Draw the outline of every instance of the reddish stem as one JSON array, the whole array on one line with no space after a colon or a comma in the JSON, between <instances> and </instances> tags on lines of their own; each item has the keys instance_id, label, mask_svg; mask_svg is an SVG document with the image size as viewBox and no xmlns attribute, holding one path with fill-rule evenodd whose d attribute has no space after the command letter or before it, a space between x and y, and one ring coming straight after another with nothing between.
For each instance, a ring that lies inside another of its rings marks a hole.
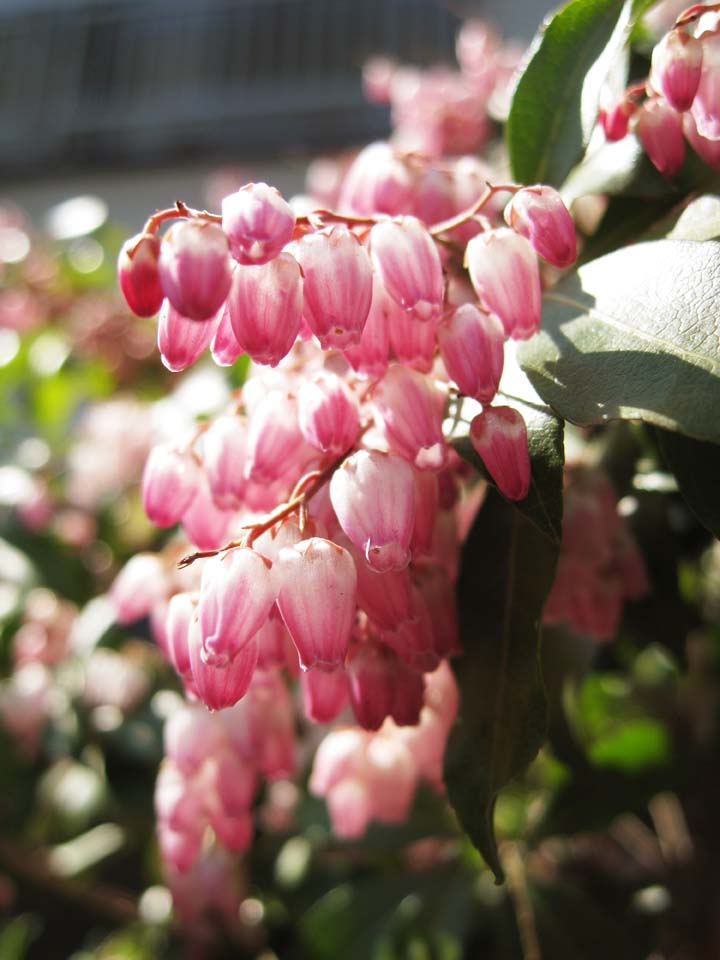
<instances>
[{"instance_id":1,"label":"reddish stem","mask_svg":"<svg viewBox=\"0 0 720 960\"><path fill-rule=\"evenodd\" d=\"M522 187L514 184L504 184L494 185L487 182L486 189L476 202L453 217L430 226L429 231L432 236L436 237L466 223L475 216L496 193L505 192L515 193Z\"/></svg>"}]
</instances>

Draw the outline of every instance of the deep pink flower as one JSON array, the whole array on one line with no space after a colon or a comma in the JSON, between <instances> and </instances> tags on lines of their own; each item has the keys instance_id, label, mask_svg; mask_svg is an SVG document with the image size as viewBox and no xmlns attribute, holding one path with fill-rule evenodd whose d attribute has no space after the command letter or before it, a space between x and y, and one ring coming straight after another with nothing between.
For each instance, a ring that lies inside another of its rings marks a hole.
<instances>
[{"instance_id":1,"label":"deep pink flower","mask_svg":"<svg viewBox=\"0 0 720 960\"><path fill-rule=\"evenodd\" d=\"M522 416L517 410L507 406L485 407L482 413L474 418L470 427L470 438L471 442L500 491L510 500L520 500L526 497L530 487L531 472L526 424Z\"/></svg>"},{"instance_id":2,"label":"deep pink flower","mask_svg":"<svg viewBox=\"0 0 720 960\"><path fill-rule=\"evenodd\" d=\"M164 237L161 246L159 258L159 275L163 291L174 307L182 316L195 321L207 320L214 316L225 301L231 286L231 268L227 236L217 224L198 221L183 221L173 225Z\"/></svg>"},{"instance_id":3,"label":"deep pink flower","mask_svg":"<svg viewBox=\"0 0 720 960\"><path fill-rule=\"evenodd\" d=\"M276 257L291 239L295 223L295 214L290 206L275 188L260 182L247 184L236 192L224 198L222 202L222 227L228 238L232 256L241 264L264 264Z\"/></svg>"},{"instance_id":4,"label":"deep pink flower","mask_svg":"<svg viewBox=\"0 0 720 960\"><path fill-rule=\"evenodd\" d=\"M164 296L159 277L158 262L160 251L160 240L155 234L137 234L125 242L120 252L118 262L118 277L121 290L130 309L137 315L143 317L154 316L159 310Z\"/></svg>"}]
</instances>

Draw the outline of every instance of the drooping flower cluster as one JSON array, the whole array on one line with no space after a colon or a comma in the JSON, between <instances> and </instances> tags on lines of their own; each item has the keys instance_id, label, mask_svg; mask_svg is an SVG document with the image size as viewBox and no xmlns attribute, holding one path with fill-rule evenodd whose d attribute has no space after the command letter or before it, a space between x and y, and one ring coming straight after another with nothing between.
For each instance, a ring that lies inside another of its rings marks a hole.
<instances>
[{"instance_id":1,"label":"drooping flower cluster","mask_svg":"<svg viewBox=\"0 0 720 960\"><path fill-rule=\"evenodd\" d=\"M673 26L653 48L650 74L646 81L632 84L619 98L608 96L599 117L607 139L613 141L624 139L629 129L633 129L654 166L664 175L670 177L678 173L684 163L687 141L700 158L711 167L719 167L720 161L720 17L717 4L695 4L679 16Z\"/></svg>"},{"instance_id":2,"label":"drooping flower cluster","mask_svg":"<svg viewBox=\"0 0 720 960\"><path fill-rule=\"evenodd\" d=\"M216 364L229 365L246 352L253 362L243 387L220 415L153 449L145 467L141 491L146 514L160 528L180 523L192 549L172 539L161 554L137 555L121 573L112 591L119 617L125 623L149 614L157 640L190 696L218 713L217 725L238 710L247 724L256 690L281 670L298 676L305 717L319 723L353 718L358 726L331 734L319 751L311 787L328 800L333 826L342 836L358 836L371 819L394 821L405 815L419 779L439 784L443 750L458 698L445 660L458 650L454 590L468 469L443 436L447 406L464 394L483 404L469 434L501 492L520 500L528 493L530 470L525 424L515 409L495 402L503 366L504 341L530 337L540 325L539 255L561 269L575 258L574 224L555 191L543 186L490 185L477 165L460 159L435 171L426 160L377 143L360 153L346 174L336 213L313 209L307 198L295 209L266 184L250 183L224 199L221 216L190 210L182 204L151 217L142 233L125 244L119 260L120 284L131 308L146 316L159 310L158 344L165 367L185 370L209 347ZM191 868L207 829L228 849L248 843L250 786L231 832L214 751L204 746L203 762L183 770L170 755L158 786L161 849L174 870ZM240 782L255 782L246 757L232 753ZM180 220L160 238L159 226L172 218Z\"/></svg>"},{"instance_id":3,"label":"drooping flower cluster","mask_svg":"<svg viewBox=\"0 0 720 960\"><path fill-rule=\"evenodd\" d=\"M488 139L492 128L490 117L503 113L509 81L520 57L520 50L501 43L497 35L482 21L468 20L457 35L456 51L460 70L446 67L436 67L424 70L398 65L384 58L370 60L364 70L364 88L369 100L391 105L394 144L404 151L418 153L435 157L478 152Z\"/></svg>"},{"instance_id":4,"label":"drooping flower cluster","mask_svg":"<svg viewBox=\"0 0 720 960\"><path fill-rule=\"evenodd\" d=\"M648 579L642 555L618 508L617 497L609 479L601 470L578 466L566 468L562 543L555 580L544 610L543 619L546 624L566 623L577 633L605 642L616 636L625 601L639 598L648 591Z\"/></svg>"}]
</instances>

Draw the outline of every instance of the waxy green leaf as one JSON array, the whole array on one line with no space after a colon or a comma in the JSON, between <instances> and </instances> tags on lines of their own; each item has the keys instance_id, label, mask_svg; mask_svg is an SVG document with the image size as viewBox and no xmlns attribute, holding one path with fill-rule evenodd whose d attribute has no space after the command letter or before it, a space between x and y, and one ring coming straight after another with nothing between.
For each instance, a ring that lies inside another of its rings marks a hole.
<instances>
[{"instance_id":1,"label":"waxy green leaf","mask_svg":"<svg viewBox=\"0 0 720 960\"><path fill-rule=\"evenodd\" d=\"M637 419L702 440L720 444L720 314L717 308L720 296L720 243L662 240L626 247L585 265L545 294L541 332L519 348L518 357L538 394L563 418L583 426L605 423L614 419Z\"/></svg>"},{"instance_id":2,"label":"waxy green leaf","mask_svg":"<svg viewBox=\"0 0 720 960\"><path fill-rule=\"evenodd\" d=\"M453 663L461 698L459 717L451 733L445 755L445 780L449 798L465 830L499 880L503 877L493 826L494 805L499 791L528 766L545 740L546 706L539 661L540 618L544 602L552 583L558 552L561 521L563 457L562 423L550 415L538 413L536 422L543 420L543 426L530 430L533 480L539 502L543 503L548 519L539 523L534 510L507 502L491 488L463 548L458 594L459 623L464 654Z\"/></svg>"}]
</instances>

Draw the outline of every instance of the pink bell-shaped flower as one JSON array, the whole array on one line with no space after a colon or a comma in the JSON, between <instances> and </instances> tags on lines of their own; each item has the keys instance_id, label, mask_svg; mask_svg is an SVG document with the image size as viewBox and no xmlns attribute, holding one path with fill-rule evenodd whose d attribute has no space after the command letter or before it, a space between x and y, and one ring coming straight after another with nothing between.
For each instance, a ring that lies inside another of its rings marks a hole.
<instances>
[{"instance_id":1,"label":"pink bell-shaped flower","mask_svg":"<svg viewBox=\"0 0 720 960\"><path fill-rule=\"evenodd\" d=\"M484 403L489 403L497 393L504 362L504 329L500 320L494 315L482 311L472 304L462 304L438 328L437 337L446 371L461 393Z\"/></svg>"},{"instance_id":2,"label":"pink bell-shaped flower","mask_svg":"<svg viewBox=\"0 0 720 960\"><path fill-rule=\"evenodd\" d=\"M161 246L159 258L159 275L163 291L174 307L182 316L195 321L207 320L214 316L226 299L231 286L231 267L227 237L219 226L213 223L198 221L183 221L173 225L164 237Z\"/></svg>"},{"instance_id":3,"label":"pink bell-shaped flower","mask_svg":"<svg viewBox=\"0 0 720 960\"><path fill-rule=\"evenodd\" d=\"M527 339L540 328L541 292L539 270L536 256L528 240L508 228L498 228L478 235L470 240L466 249L465 260L475 292L485 308L499 317L504 327L506 335L518 339Z\"/></svg>"},{"instance_id":4,"label":"pink bell-shaped flower","mask_svg":"<svg viewBox=\"0 0 720 960\"><path fill-rule=\"evenodd\" d=\"M244 473L247 447L247 423L238 416L225 415L216 418L203 436L202 461L214 502L222 509L236 509L241 504L246 484Z\"/></svg>"},{"instance_id":5,"label":"pink bell-shaped flower","mask_svg":"<svg viewBox=\"0 0 720 960\"><path fill-rule=\"evenodd\" d=\"M396 220L376 222L370 233L370 247L373 264L390 296L406 310L411 311L419 321L429 321L438 316L442 310L443 296L443 278L441 261L432 237L423 223L415 217L405 216Z\"/></svg>"},{"instance_id":6,"label":"pink bell-shaped flower","mask_svg":"<svg viewBox=\"0 0 720 960\"><path fill-rule=\"evenodd\" d=\"M203 657L203 648L199 623L194 620L189 632L189 652L194 689L197 695L210 710L222 710L235 704L245 695L251 682L258 658L258 645L256 639L251 639L233 659L221 665L208 664Z\"/></svg>"},{"instance_id":7,"label":"pink bell-shaped flower","mask_svg":"<svg viewBox=\"0 0 720 960\"><path fill-rule=\"evenodd\" d=\"M373 394L373 407L393 451L399 453L419 469L436 471L442 469L447 459L447 451L442 429L444 398L424 376L399 364L393 364L375 388Z\"/></svg>"},{"instance_id":8,"label":"pink bell-shaped flower","mask_svg":"<svg viewBox=\"0 0 720 960\"><path fill-rule=\"evenodd\" d=\"M347 676L344 669L340 667L332 671L317 669L311 669L302 673L300 678L302 691L304 710L306 717L315 723L328 723L338 715L348 701L348 687Z\"/></svg>"},{"instance_id":9,"label":"pink bell-shaped flower","mask_svg":"<svg viewBox=\"0 0 720 960\"><path fill-rule=\"evenodd\" d=\"M487 408L472 420L469 435L472 444L501 493L511 500L522 500L528 495L531 473L526 424L519 412L508 406L485 407Z\"/></svg>"},{"instance_id":10,"label":"pink bell-shaped flower","mask_svg":"<svg viewBox=\"0 0 720 960\"><path fill-rule=\"evenodd\" d=\"M651 98L644 103L637 113L636 133L651 161L661 174L669 177L675 175L682 167L685 156L682 116L661 98Z\"/></svg>"},{"instance_id":11,"label":"pink bell-shaped flower","mask_svg":"<svg viewBox=\"0 0 720 960\"><path fill-rule=\"evenodd\" d=\"M236 267L227 306L235 337L242 348L256 363L276 366L290 350L299 332L303 308L302 279L297 261L288 253L281 253L269 262L258 266Z\"/></svg>"},{"instance_id":12,"label":"pink bell-shaped flower","mask_svg":"<svg viewBox=\"0 0 720 960\"><path fill-rule=\"evenodd\" d=\"M278 606L293 641L298 650L301 666L306 669L316 666L332 668L342 663L347 650L356 607L356 573L354 563L349 553L337 544L323 538L313 537L281 551L278 562L278 579L281 584L278 599Z\"/></svg>"},{"instance_id":13,"label":"pink bell-shaped flower","mask_svg":"<svg viewBox=\"0 0 720 960\"><path fill-rule=\"evenodd\" d=\"M202 479L195 496L182 516L182 526L189 540L197 547L202 550L211 550L221 548L228 540L228 532L231 524L235 517L234 511L224 510L217 506L214 500L206 477L202 475Z\"/></svg>"},{"instance_id":14,"label":"pink bell-shaped flower","mask_svg":"<svg viewBox=\"0 0 720 960\"><path fill-rule=\"evenodd\" d=\"M160 249L160 241L156 234L143 234L135 236L126 241L121 250L118 261L118 277L120 288L129 307L136 315L143 317L154 316L159 310L164 296L159 277L158 264Z\"/></svg>"},{"instance_id":15,"label":"pink bell-shaped flower","mask_svg":"<svg viewBox=\"0 0 720 960\"><path fill-rule=\"evenodd\" d=\"M165 622L168 658L180 677L186 677L191 674L189 650L189 629L195 614L195 605L189 593L179 593L170 598L167 609Z\"/></svg>"},{"instance_id":16,"label":"pink bell-shaped flower","mask_svg":"<svg viewBox=\"0 0 720 960\"><path fill-rule=\"evenodd\" d=\"M338 204L339 209L359 216L381 214L397 215L407 210L412 203L414 188L413 179L407 166L395 153L391 145L385 142L377 142L369 145L360 151L348 170L343 181Z\"/></svg>"},{"instance_id":17,"label":"pink bell-shaped flower","mask_svg":"<svg viewBox=\"0 0 720 960\"><path fill-rule=\"evenodd\" d=\"M679 112L684 112L690 108L697 92L701 78L703 58L703 43L681 29L674 29L667 32L653 49L650 76L652 87L661 94L670 105Z\"/></svg>"},{"instance_id":18,"label":"pink bell-shaped flower","mask_svg":"<svg viewBox=\"0 0 720 960\"><path fill-rule=\"evenodd\" d=\"M142 553L133 556L124 566L114 581L111 591L111 597L116 614L117 621L122 624L131 623L149 614L154 604L166 594L167 588L166 574L160 559L156 554Z\"/></svg>"},{"instance_id":19,"label":"pink bell-shaped flower","mask_svg":"<svg viewBox=\"0 0 720 960\"><path fill-rule=\"evenodd\" d=\"M306 444L298 423L297 402L279 391L271 391L261 401L253 413L250 421L245 472L248 479L255 483L271 483L294 473L296 467L301 468L313 452Z\"/></svg>"},{"instance_id":20,"label":"pink bell-shaped flower","mask_svg":"<svg viewBox=\"0 0 720 960\"><path fill-rule=\"evenodd\" d=\"M705 163L714 169L720 169L720 140L710 140L702 136L698 133L696 124L691 112L686 112L683 116L683 128L685 136L692 148Z\"/></svg>"},{"instance_id":21,"label":"pink bell-shaped flower","mask_svg":"<svg viewBox=\"0 0 720 960\"><path fill-rule=\"evenodd\" d=\"M435 524L437 516L439 501L439 487L437 475L426 471L414 471L415 489L415 519L411 547L414 560L422 555L426 556L432 554Z\"/></svg>"},{"instance_id":22,"label":"pink bell-shaped flower","mask_svg":"<svg viewBox=\"0 0 720 960\"><path fill-rule=\"evenodd\" d=\"M229 310L229 297L225 303L216 329L210 345L211 354L215 363L220 366L232 366L243 352L243 348L238 342L233 330Z\"/></svg>"},{"instance_id":23,"label":"pink bell-shaped flower","mask_svg":"<svg viewBox=\"0 0 720 960\"><path fill-rule=\"evenodd\" d=\"M276 599L275 583L266 560L250 548L238 548L208 560L203 569L198 611L202 640L202 654L205 662L221 666L234 658L252 639L266 620Z\"/></svg>"},{"instance_id":24,"label":"pink bell-shaped flower","mask_svg":"<svg viewBox=\"0 0 720 960\"><path fill-rule=\"evenodd\" d=\"M383 375L388 365L390 319L394 313L401 309L389 295L382 284L377 274L373 272L371 307L359 342L344 349L344 356L355 371L367 377L378 378Z\"/></svg>"},{"instance_id":25,"label":"pink bell-shaped flower","mask_svg":"<svg viewBox=\"0 0 720 960\"><path fill-rule=\"evenodd\" d=\"M148 518L154 525L162 528L171 526L179 521L190 506L197 492L202 480L200 468L196 460L190 452L183 452L175 448L170 444L164 444L153 447L145 464L141 484L141 495L144 510Z\"/></svg>"},{"instance_id":26,"label":"pink bell-shaped flower","mask_svg":"<svg viewBox=\"0 0 720 960\"><path fill-rule=\"evenodd\" d=\"M372 266L365 250L355 235L341 224L318 232L307 234L293 244L293 253L300 264L304 279L304 316L323 349L344 349L359 342L369 312L372 296Z\"/></svg>"},{"instance_id":27,"label":"pink bell-shaped flower","mask_svg":"<svg viewBox=\"0 0 720 960\"><path fill-rule=\"evenodd\" d=\"M209 345L218 327L221 318L218 316L203 323L197 323L180 314L167 298L161 305L158 321L157 341L163 365L172 372L180 372L194 363Z\"/></svg>"},{"instance_id":28,"label":"pink bell-shaped flower","mask_svg":"<svg viewBox=\"0 0 720 960\"><path fill-rule=\"evenodd\" d=\"M700 82L691 107L691 111L696 124L698 134L706 139L714 141L720 139L720 31L703 34L701 40L703 56Z\"/></svg>"},{"instance_id":29,"label":"pink bell-shaped flower","mask_svg":"<svg viewBox=\"0 0 720 960\"><path fill-rule=\"evenodd\" d=\"M513 197L505 209L504 215L507 223L511 228L530 242L536 253L548 262L559 268L566 268L575 261L577 253L575 230L571 215L555 188L543 185L521 188Z\"/></svg>"},{"instance_id":30,"label":"pink bell-shaped flower","mask_svg":"<svg viewBox=\"0 0 720 960\"><path fill-rule=\"evenodd\" d=\"M387 571L380 574L371 569L362 554L356 553L353 548L353 556L356 564L357 576L357 599L359 607L365 612L370 620L376 627L386 629L395 629L397 625L410 617L410 576L407 568L399 571Z\"/></svg>"},{"instance_id":31,"label":"pink bell-shaped flower","mask_svg":"<svg viewBox=\"0 0 720 960\"><path fill-rule=\"evenodd\" d=\"M401 364L423 373L429 373L432 369L435 356L437 339L436 334L437 318L421 324L413 313L404 310L395 303L395 311L389 318L390 345L393 356Z\"/></svg>"},{"instance_id":32,"label":"pink bell-shaped flower","mask_svg":"<svg viewBox=\"0 0 720 960\"><path fill-rule=\"evenodd\" d=\"M360 427L357 403L342 380L335 374L324 374L312 380L302 380L298 392L298 412L300 429L306 441L316 449L331 456L338 456L348 450L356 440Z\"/></svg>"},{"instance_id":33,"label":"pink bell-shaped flower","mask_svg":"<svg viewBox=\"0 0 720 960\"><path fill-rule=\"evenodd\" d=\"M388 716L392 716L399 724L408 725L417 724L423 701L423 683L421 675L407 667L386 645L369 642L357 643L352 649L347 666L351 704L355 718L360 726L367 730L378 730Z\"/></svg>"},{"instance_id":34,"label":"pink bell-shaped flower","mask_svg":"<svg viewBox=\"0 0 720 960\"><path fill-rule=\"evenodd\" d=\"M405 569L410 559L410 547L414 518L415 487L412 468L401 457L374 451L360 450L347 459L333 475L330 485L331 501L341 527L356 548L361 551L370 567L377 572L382 572Z\"/></svg>"},{"instance_id":35,"label":"pink bell-shaped flower","mask_svg":"<svg viewBox=\"0 0 720 960\"><path fill-rule=\"evenodd\" d=\"M241 264L264 264L276 257L291 239L295 223L295 215L292 209L275 188L261 182L248 184L222 200L222 227L229 241L231 255Z\"/></svg>"}]
</instances>

